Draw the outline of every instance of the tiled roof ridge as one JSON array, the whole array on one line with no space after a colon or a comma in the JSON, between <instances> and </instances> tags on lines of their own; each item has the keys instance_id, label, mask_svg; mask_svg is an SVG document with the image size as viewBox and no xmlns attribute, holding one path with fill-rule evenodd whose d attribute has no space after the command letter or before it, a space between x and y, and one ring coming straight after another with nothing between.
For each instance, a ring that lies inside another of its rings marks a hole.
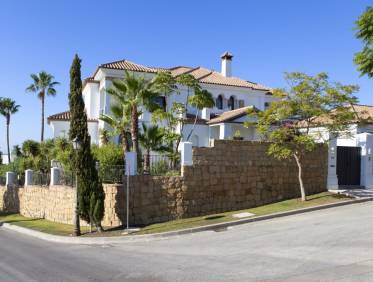
<instances>
[{"instance_id":1,"label":"tiled roof ridge","mask_svg":"<svg viewBox=\"0 0 373 282\"><path fill-rule=\"evenodd\" d=\"M48 125L50 122L51 121L69 121L71 118L70 111L65 111L63 112L57 113L47 117ZM97 119L87 118L87 121L90 122L95 122L99 121Z\"/></svg>"}]
</instances>

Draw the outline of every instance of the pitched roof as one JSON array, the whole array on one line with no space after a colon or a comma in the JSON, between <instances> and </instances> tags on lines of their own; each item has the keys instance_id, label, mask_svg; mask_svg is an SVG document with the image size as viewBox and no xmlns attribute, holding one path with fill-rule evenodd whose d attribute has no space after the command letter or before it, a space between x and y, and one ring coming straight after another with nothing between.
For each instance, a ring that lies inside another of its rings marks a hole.
<instances>
[{"instance_id":1,"label":"pitched roof","mask_svg":"<svg viewBox=\"0 0 373 282\"><path fill-rule=\"evenodd\" d=\"M48 124L52 121L70 121L71 117L71 115L69 111L65 111L65 112L58 113L50 116L47 118ZM90 122L98 122L98 120L96 119L92 119L88 118L87 121Z\"/></svg>"},{"instance_id":2,"label":"pitched roof","mask_svg":"<svg viewBox=\"0 0 373 282\"><path fill-rule=\"evenodd\" d=\"M126 60L119 60L121 61L116 61L99 65L93 77L94 77L97 72L100 68L122 70L126 70L138 72L155 73L162 71L170 71L173 76L178 76L182 74L190 74L196 78L201 83L218 85L239 87L248 88L256 90L267 91L271 91L271 88L265 86L260 84L248 81L235 77L225 77L220 73L206 68L200 67L196 67L196 68L184 66L180 66L169 68L153 67L149 67L134 63L130 61Z\"/></svg>"},{"instance_id":3,"label":"pitched roof","mask_svg":"<svg viewBox=\"0 0 373 282\"><path fill-rule=\"evenodd\" d=\"M102 64L98 67L101 68L115 69L122 70L127 70L131 71L140 72L157 73L157 68L152 68L148 67L138 64L132 62L127 60L121 60L112 62L108 63Z\"/></svg>"},{"instance_id":4,"label":"pitched roof","mask_svg":"<svg viewBox=\"0 0 373 282\"><path fill-rule=\"evenodd\" d=\"M208 121L207 124L214 124L218 123L229 122L241 117L242 117L248 114L248 110L258 110L253 106L247 106L241 108L229 111L227 111L216 117Z\"/></svg>"},{"instance_id":5,"label":"pitched roof","mask_svg":"<svg viewBox=\"0 0 373 282\"><path fill-rule=\"evenodd\" d=\"M355 104L347 107L351 110L350 111L355 113L355 117L352 121L352 123L367 123L372 124L373 122L373 106L365 105L361 105ZM324 116L317 116L319 117L314 117L310 123L314 126L322 126L323 124L327 124L331 121L328 117ZM301 127L306 125L304 121L299 121L297 125Z\"/></svg>"}]
</instances>

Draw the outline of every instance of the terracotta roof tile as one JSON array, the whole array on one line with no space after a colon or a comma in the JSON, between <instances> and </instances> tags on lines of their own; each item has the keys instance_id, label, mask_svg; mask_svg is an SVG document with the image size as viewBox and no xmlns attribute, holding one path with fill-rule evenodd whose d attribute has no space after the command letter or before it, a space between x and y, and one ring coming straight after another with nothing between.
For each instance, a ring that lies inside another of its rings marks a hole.
<instances>
[{"instance_id":1,"label":"terracotta roof tile","mask_svg":"<svg viewBox=\"0 0 373 282\"><path fill-rule=\"evenodd\" d=\"M69 111L65 111L65 112L58 113L50 116L47 118L48 124L52 121L70 121L71 116ZM98 122L98 120L96 119L89 119L86 121L91 122Z\"/></svg>"},{"instance_id":2,"label":"terracotta roof tile","mask_svg":"<svg viewBox=\"0 0 373 282\"><path fill-rule=\"evenodd\" d=\"M244 116L248 114L248 110L251 109L253 109L258 110L253 106L247 106L245 107L225 112L215 118L214 118L207 122L207 124L214 124L219 123L232 121L236 119Z\"/></svg>"},{"instance_id":3,"label":"terracotta roof tile","mask_svg":"<svg viewBox=\"0 0 373 282\"><path fill-rule=\"evenodd\" d=\"M115 69L122 70L128 70L132 71L141 72L156 73L158 70L158 68L152 68L148 67L138 64L131 62L127 60L120 60L118 61L111 62L109 63L102 64L98 67L101 68Z\"/></svg>"},{"instance_id":4,"label":"terracotta roof tile","mask_svg":"<svg viewBox=\"0 0 373 282\"><path fill-rule=\"evenodd\" d=\"M148 67L125 60L121 60L100 65L96 71L100 68L135 71L135 72L139 72L156 73L160 71L170 71L173 76L177 76L188 73L192 75L202 83L228 86L241 87L264 91L271 91L271 88L267 87L263 85L244 80L236 77L226 77L218 72L206 68L200 67L195 68L184 66L179 66L170 68L152 67Z\"/></svg>"}]
</instances>

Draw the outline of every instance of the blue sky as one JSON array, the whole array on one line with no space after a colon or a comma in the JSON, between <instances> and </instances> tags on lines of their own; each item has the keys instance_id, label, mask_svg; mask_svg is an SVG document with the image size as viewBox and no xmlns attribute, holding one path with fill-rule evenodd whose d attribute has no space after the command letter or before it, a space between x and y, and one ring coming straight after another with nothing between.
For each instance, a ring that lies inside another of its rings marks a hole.
<instances>
[{"instance_id":1,"label":"blue sky","mask_svg":"<svg viewBox=\"0 0 373 282\"><path fill-rule=\"evenodd\" d=\"M274 87L284 87L283 72L288 71L301 71L312 74L326 70L334 81L361 85L358 95L362 104L373 104L373 80L360 78L352 61L353 54L361 48L361 43L355 39L353 28L355 20L371 2L362 0L323 0L303 1L291 0L231 1L205 0L171 1L162 0L152 1L74 0L55 1L41 0L2 0L0 11L0 96L10 97L23 107L13 118L11 128L11 145L18 144L27 139L40 140L40 103L34 94L25 93L25 89L31 82L29 75L44 70L54 75L61 84L57 89L58 96L46 100L46 116L68 109L69 68L74 54L78 53L82 60L82 70L83 78L92 74L98 64L125 58L132 61L151 66L199 65L220 70L220 54L227 50L234 54L233 75ZM5 150L5 130L4 121L0 119L0 149ZM51 129L46 126L46 136L51 137Z\"/></svg>"}]
</instances>

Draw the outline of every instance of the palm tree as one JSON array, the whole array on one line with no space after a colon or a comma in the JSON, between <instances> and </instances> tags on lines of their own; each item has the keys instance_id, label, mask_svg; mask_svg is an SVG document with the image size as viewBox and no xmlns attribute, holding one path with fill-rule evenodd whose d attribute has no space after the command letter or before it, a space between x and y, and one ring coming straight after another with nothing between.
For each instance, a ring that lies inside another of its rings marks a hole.
<instances>
[{"instance_id":1,"label":"palm tree","mask_svg":"<svg viewBox=\"0 0 373 282\"><path fill-rule=\"evenodd\" d=\"M49 74L44 71L41 72L37 74L31 74L31 79L32 77L33 82L30 86L26 88L26 91L29 92L37 93L39 100L40 98L41 104L41 142L45 141L44 140L44 115L45 101L46 95L49 96L55 96L57 92L56 91L55 86L59 84L59 82L54 81L54 76L53 76Z\"/></svg>"},{"instance_id":2,"label":"palm tree","mask_svg":"<svg viewBox=\"0 0 373 282\"><path fill-rule=\"evenodd\" d=\"M187 137L186 141L189 141L190 138L195 128L195 127L198 117L199 112L204 108L210 108L214 107L215 103L215 102L211 93L204 89L205 90L196 89L195 94L195 95L189 97L189 104L197 109L196 115L195 113L195 118L192 129L191 130Z\"/></svg>"},{"instance_id":3,"label":"palm tree","mask_svg":"<svg viewBox=\"0 0 373 282\"><path fill-rule=\"evenodd\" d=\"M8 161L9 164L11 160L10 157L10 151L9 134L9 130L11 114L12 115L19 111L20 105L16 105L16 102L12 100L9 98L1 98L0 101L0 114L4 116L6 120L7 140Z\"/></svg>"},{"instance_id":4,"label":"palm tree","mask_svg":"<svg viewBox=\"0 0 373 282\"><path fill-rule=\"evenodd\" d=\"M127 107L127 105L122 103L118 103L111 106L111 115L102 114L99 119L103 121L109 125L113 130L113 134L120 136L123 149L124 153L129 151L129 146L130 124L130 119Z\"/></svg>"},{"instance_id":5,"label":"palm tree","mask_svg":"<svg viewBox=\"0 0 373 282\"><path fill-rule=\"evenodd\" d=\"M149 80L142 76L137 77L133 74L131 74L127 71L125 71L125 77L121 80L114 80L112 88L108 89L108 93L117 99L117 101L123 105L123 109L125 109L130 117L130 127L132 142L132 150L137 154L138 165L140 160L140 154L138 136L139 123L138 119L141 114L140 106L148 110L154 110L157 106L154 102L154 98L158 96L158 90L155 83L155 79Z\"/></svg>"},{"instance_id":6,"label":"palm tree","mask_svg":"<svg viewBox=\"0 0 373 282\"><path fill-rule=\"evenodd\" d=\"M139 136L139 139L140 143L145 150L146 151L144 163L144 172L149 174L150 170L150 153L151 151L158 152L162 152L166 151L170 148L168 147L163 145L163 142L164 134L157 125L147 127L143 122L142 125L142 132Z\"/></svg>"}]
</instances>

